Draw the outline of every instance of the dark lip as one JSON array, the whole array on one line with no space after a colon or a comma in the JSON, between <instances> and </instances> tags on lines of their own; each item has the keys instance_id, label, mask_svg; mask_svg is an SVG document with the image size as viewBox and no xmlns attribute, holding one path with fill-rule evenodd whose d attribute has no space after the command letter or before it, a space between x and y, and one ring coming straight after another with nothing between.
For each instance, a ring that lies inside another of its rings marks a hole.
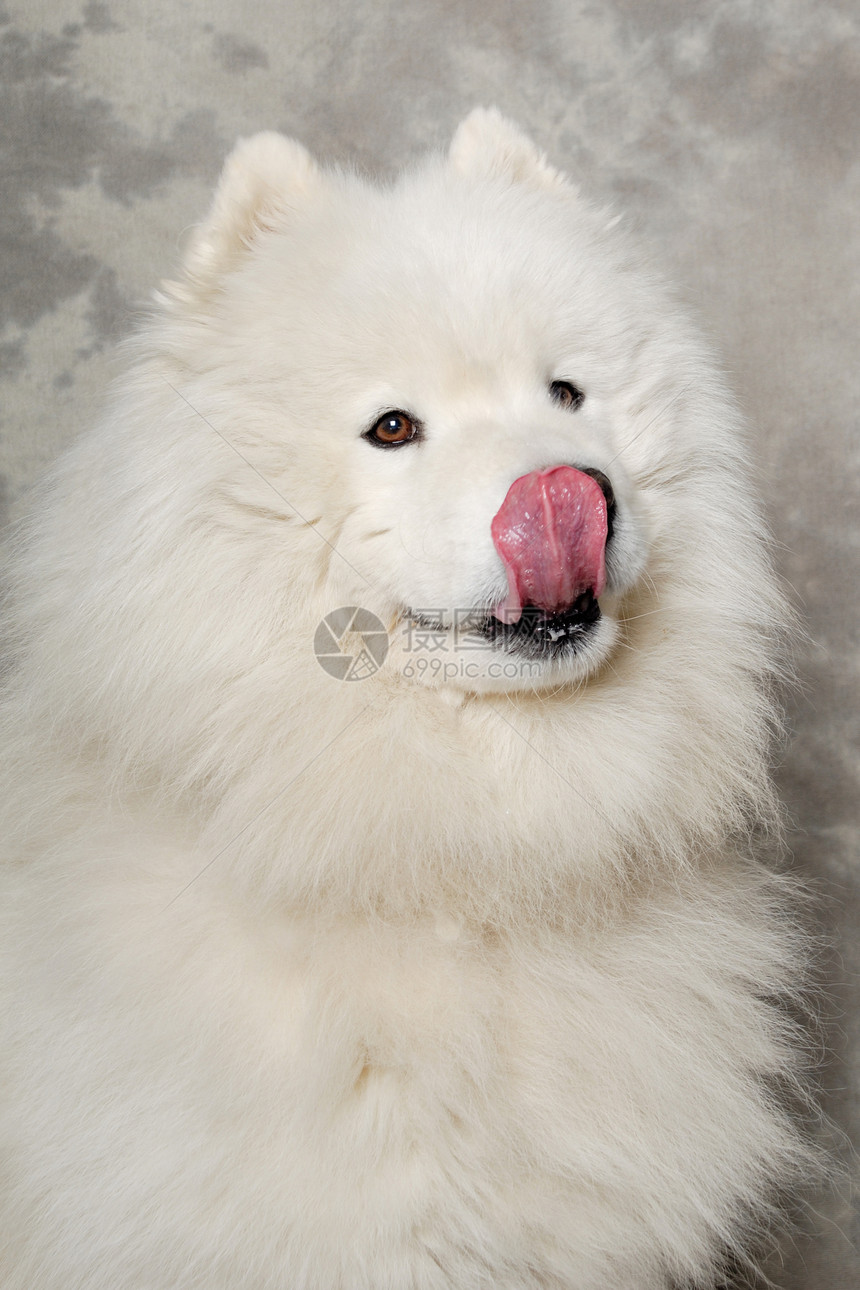
<instances>
[{"instance_id":1,"label":"dark lip","mask_svg":"<svg viewBox=\"0 0 860 1290\"><path fill-rule=\"evenodd\" d=\"M535 660L556 660L571 656L579 651L600 620L601 611L594 593L590 590L581 594L570 608L560 613L551 614L534 606L524 606L519 622L512 624L503 623L492 615L488 615L479 626L480 632L490 643L511 653Z\"/></svg>"},{"instance_id":2,"label":"dark lip","mask_svg":"<svg viewBox=\"0 0 860 1290\"><path fill-rule=\"evenodd\" d=\"M470 617L468 635L481 637L498 650L532 660L555 661L571 657L583 647L601 617L600 607L594 593L590 590L585 592L564 612L552 614L533 606L525 606L518 622L514 624L503 623L490 612L481 617L477 614ZM409 616L415 624L434 632L444 631L439 620L415 610L409 610Z\"/></svg>"}]
</instances>

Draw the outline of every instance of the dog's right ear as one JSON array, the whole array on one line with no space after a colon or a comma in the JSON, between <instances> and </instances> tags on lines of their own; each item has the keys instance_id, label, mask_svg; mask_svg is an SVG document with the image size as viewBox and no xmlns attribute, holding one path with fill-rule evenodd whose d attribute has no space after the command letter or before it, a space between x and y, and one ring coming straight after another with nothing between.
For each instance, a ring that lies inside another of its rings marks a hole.
<instances>
[{"instance_id":1,"label":"dog's right ear","mask_svg":"<svg viewBox=\"0 0 860 1290\"><path fill-rule=\"evenodd\" d=\"M286 226L291 211L296 209L319 181L320 173L314 160L301 144L275 132L263 132L239 141L223 167L212 205L204 221L194 228L183 259L181 281L166 284L167 294L182 303L201 303L216 290L225 276L238 267L251 251L259 234Z\"/></svg>"},{"instance_id":2,"label":"dog's right ear","mask_svg":"<svg viewBox=\"0 0 860 1290\"><path fill-rule=\"evenodd\" d=\"M521 129L495 108L475 108L458 126L449 148L449 162L459 174L483 178L503 178L510 182L545 188L576 189L567 177L550 165L545 155Z\"/></svg>"}]
</instances>

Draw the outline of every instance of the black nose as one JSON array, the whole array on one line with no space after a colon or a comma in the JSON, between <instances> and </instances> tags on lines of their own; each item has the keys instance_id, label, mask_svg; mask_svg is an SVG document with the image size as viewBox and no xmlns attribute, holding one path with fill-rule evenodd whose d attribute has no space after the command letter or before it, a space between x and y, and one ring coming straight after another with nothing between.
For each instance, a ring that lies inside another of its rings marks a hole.
<instances>
[{"instance_id":1,"label":"black nose","mask_svg":"<svg viewBox=\"0 0 860 1290\"><path fill-rule=\"evenodd\" d=\"M592 477L602 490L605 499L607 510L607 544L613 535L614 524L617 508L613 487L607 475L601 470L584 466L577 466L576 468L582 473Z\"/></svg>"}]
</instances>

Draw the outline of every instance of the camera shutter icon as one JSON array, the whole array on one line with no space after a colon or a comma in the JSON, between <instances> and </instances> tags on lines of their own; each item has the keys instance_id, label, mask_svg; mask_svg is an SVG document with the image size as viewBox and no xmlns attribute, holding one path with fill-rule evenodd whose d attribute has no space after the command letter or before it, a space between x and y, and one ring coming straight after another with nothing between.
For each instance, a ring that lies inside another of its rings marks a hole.
<instances>
[{"instance_id":1,"label":"camera shutter icon","mask_svg":"<svg viewBox=\"0 0 860 1290\"><path fill-rule=\"evenodd\" d=\"M381 620L370 611L357 606L345 606L330 612L318 625L314 639L314 652L323 670L336 679L346 681L366 680L377 672L387 657L389 646L388 634Z\"/></svg>"}]
</instances>

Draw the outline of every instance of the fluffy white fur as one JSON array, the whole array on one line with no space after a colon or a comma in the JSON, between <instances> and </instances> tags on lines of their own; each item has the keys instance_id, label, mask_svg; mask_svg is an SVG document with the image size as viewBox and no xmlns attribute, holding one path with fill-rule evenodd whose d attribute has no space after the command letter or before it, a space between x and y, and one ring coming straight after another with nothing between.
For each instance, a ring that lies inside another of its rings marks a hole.
<instances>
[{"instance_id":1,"label":"fluffy white fur","mask_svg":"<svg viewBox=\"0 0 860 1290\"><path fill-rule=\"evenodd\" d=\"M270 133L239 144L177 282L168 285L102 426L58 463L15 544L2 753L2 1229L0 1277L4 1290L646 1290L715 1285L726 1255L741 1257L811 1158L779 1095L796 1084L799 1047L778 1002L796 992L802 946L782 883L754 858L751 837L777 829L768 771L774 642L784 620L734 406L706 353L617 221L587 205L523 135L493 112L476 112L460 126L448 157L434 156L386 189L318 169L300 145ZM570 662L494 679L492 648L443 652L450 672L418 670L401 633L407 606L452 610L502 597L506 580L488 526L514 477L562 461L610 473L620 506L603 618L593 642ZM325 613L348 603L373 609L393 632L386 666L360 684L334 681L313 657L314 630ZM383 453L361 436L390 407L421 415L425 442ZM573 379L587 394L576 414L550 402L547 382Z\"/></svg>"}]
</instances>

